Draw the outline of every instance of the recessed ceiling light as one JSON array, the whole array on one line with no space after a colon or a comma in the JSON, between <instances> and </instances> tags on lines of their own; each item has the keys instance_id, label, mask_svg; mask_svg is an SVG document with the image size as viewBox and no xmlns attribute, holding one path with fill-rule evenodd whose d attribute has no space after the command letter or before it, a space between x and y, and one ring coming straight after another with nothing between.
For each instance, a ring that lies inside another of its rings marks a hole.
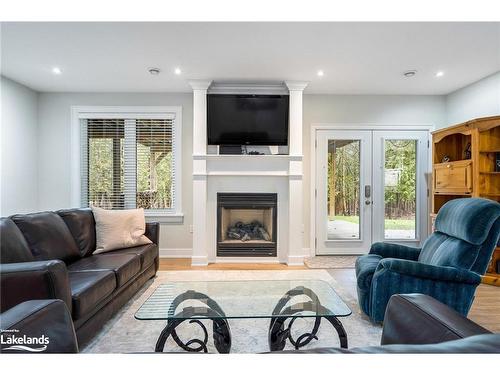
<instances>
[{"instance_id":1,"label":"recessed ceiling light","mask_svg":"<svg viewBox=\"0 0 500 375\"><path fill-rule=\"evenodd\" d=\"M318 70L317 75L320 77L324 76L324 71L322 70Z\"/></svg>"},{"instance_id":2,"label":"recessed ceiling light","mask_svg":"<svg viewBox=\"0 0 500 375\"><path fill-rule=\"evenodd\" d=\"M409 78L414 77L416 75L417 71L415 70L408 70L403 73L404 77Z\"/></svg>"},{"instance_id":3,"label":"recessed ceiling light","mask_svg":"<svg viewBox=\"0 0 500 375\"><path fill-rule=\"evenodd\" d=\"M62 72L60 68L58 67L53 67L52 69L52 73L56 75L58 75L62 74Z\"/></svg>"},{"instance_id":4,"label":"recessed ceiling light","mask_svg":"<svg viewBox=\"0 0 500 375\"><path fill-rule=\"evenodd\" d=\"M180 75L182 73L181 69L177 67L178 68L175 68L174 72L176 75Z\"/></svg>"},{"instance_id":5,"label":"recessed ceiling light","mask_svg":"<svg viewBox=\"0 0 500 375\"><path fill-rule=\"evenodd\" d=\"M444 74L444 72L442 71L438 71L435 76L438 77L438 78L443 76Z\"/></svg>"},{"instance_id":6,"label":"recessed ceiling light","mask_svg":"<svg viewBox=\"0 0 500 375\"><path fill-rule=\"evenodd\" d=\"M151 67L152 68L148 68L148 72L152 75L159 75L161 70L159 68Z\"/></svg>"}]
</instances>

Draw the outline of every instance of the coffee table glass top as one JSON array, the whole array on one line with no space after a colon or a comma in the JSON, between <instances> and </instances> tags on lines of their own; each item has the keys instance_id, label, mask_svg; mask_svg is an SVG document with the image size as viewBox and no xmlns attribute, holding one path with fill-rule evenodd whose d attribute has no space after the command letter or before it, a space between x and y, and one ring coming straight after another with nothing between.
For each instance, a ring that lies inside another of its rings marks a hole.
<instances>
[{"instance_id":1,"label":"coffee table glass top","mask_svg":"<svg viewBox=\"0 0 500 375\"><path fill-rule=\"evenodd\" d=\"M249 281L207 281L185 282L168 282L160 285L143 304L134 315L136 319L145 320L188 319L194 316L198 319L205 319L224 318L228 319L241 318L270 318L278 316L326 317L331 316L339 317L351 315L351 311L334 290L327 282L319 280L253 280Z\"/></svg>"}]
</instances>

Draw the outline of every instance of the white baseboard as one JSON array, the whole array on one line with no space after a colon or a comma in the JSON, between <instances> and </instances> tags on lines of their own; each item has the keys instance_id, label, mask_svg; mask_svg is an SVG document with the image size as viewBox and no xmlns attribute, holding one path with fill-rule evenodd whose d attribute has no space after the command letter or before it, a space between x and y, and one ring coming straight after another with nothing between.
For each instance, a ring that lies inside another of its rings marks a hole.
<instances>
[{"instance_id":1,"label":"white baseboard","mask_svg":"<svg viewBox=\"0 0 500 375\"><path fill-rule=\"evenodd\" d=\"M192 266L207 266L208 264L208 258L205 256L193 256L191 257L192 261Z\"/></svg>"},{"instance_id":2,"label":"white baseboard","mask_svg":"<svg viewBox=\"0 0 500 375\"><path fill-rule=\"evenodd\" d=\"M192 249L190 248L163 248L159 249L159 254L160 258L191 258L192 256Z\"/></svg>"},{"instance_id":3,"label":"white baseboard","mask_svg":"<svg viewBox=\"0 0 500 375\"><path fill-rule=\"evenodd\" d=\"M192 248L161 248L159 251L160 258L191 258L193 265L203 266L208 264L208 258L205 256L192 256ZM276 258L217 258L216 263L280 263ZM289 256L287 264L290 265L303 265L304 258L310 257L311 256L309 248L303 248L302 255Z\"/></svg>"},{"instance_id":4,"label":"white baseboard","mask_svg":"<svg viewBox=\"0 0 500 375\"><path fill-rule=\"evenodd\" d=\"M303 266L304 264L304 258L305 258L304 254L300 255L296 255L288 256L288 258L287 265L292 266Z\"/></svg>"},{"instance_id":5,"label":"white baseboard","mask_svg":"<svg viewBox=\"0 0 500 375\"><path fill-rule=\"evenodd\" d=\"M277 257L217 257L215 263L239 263L243 264L248 263L271 264L278 264L280 263Z\"/></svg>"}]
</instances>

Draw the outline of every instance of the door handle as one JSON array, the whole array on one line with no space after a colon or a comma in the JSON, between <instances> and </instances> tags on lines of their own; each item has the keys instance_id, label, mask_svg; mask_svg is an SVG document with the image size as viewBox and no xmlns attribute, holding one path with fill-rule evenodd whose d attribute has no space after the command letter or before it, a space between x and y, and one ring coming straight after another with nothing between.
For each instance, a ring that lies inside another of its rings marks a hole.
<instances>
[{"instance_id":1,"label":"door handle","mask_svg":"<svg viewBox=\"0 0 500 375\"><path fill-rule=\"evenodd\" d=\"M368 198L366 201L365 199L365 204L368 205L370 205L372 203Z\"/></svg>"},{"instance_id":2,"label":"door handle","mask_svg":"<svg viewBox=\"0 0 500 375\"><path fill-rule=\"evenodd\" d=\"M364 190L365 199L366 198L370 198L371 196L371 186L369 185L365 185Z\"/></svg>"}]
</instances>

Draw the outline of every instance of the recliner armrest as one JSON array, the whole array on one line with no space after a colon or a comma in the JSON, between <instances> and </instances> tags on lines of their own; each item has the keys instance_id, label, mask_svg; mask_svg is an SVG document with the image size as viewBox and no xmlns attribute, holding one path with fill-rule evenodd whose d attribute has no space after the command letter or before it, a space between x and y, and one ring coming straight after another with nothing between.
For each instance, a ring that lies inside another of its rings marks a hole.
<instances>
[{"instance_id":1,"label":"recliner armrest","mask_svg":"<svg viewBox=\"0 0 500 375\"><path fill-rule=\"evenodd\" d=\"M40 350L39 353L77 353L78 349L77 340L71 316L64 302L60 300L33 300L21 303L1 314L0 323L0 327L2 331L9 331L3 333L3 338L7 343L2 343L1 350L2 353L30 353L30 349L16 348L19 344L15 343L11 344L8 343L8 337L19 338L25 336L31 338L41 338L43 335L45 340L35 345L22 345L31 349Z\"/></svg>"},{"instance_id":2,"label":"recliner armrest","mask_svg":"<svg viewBox=\"0 0 500 375\"><path fill-rule=\"evenodd\" d=\"M381 342L381 345L398 344L431 344L460 339L481 334L487 334L491 332L468 319L446 305L431 297L423 294L396 294L391 297L386 309Z\"/></svg>"},{"instance_id":3,"label":"recliner armrest","mask_svg":"<svg viewBox=\"0 0 500 375\"><path fill-rule=\"evenodd\" d=\"M158 222L149 222L151 223L146 223L145 236L149 238L151 241L157 245L159 245L159 238L160 226Z\"/></svg>"},{"instance_id":4,"label":"recliner armrest","mask_svg":"<svg viewBox=\"0 0 500 375\"><path fill-rule=\"evenodd\" d=\"M391 243L377 242L372 245L369 253L381 256L384 258L391 258L411 260L418 260L421 250L420 248L413 247Z\"/></svg>"},{"instance_id":5,"label":"recliner armrest","mask_svg":"<svg viewBox=\"0 0 500 375\"><path fill-rule=\"evenodd\" d=\"M47 261L41 261L17 263L0 264L0 275L1 279L0 288L0 311L3 312L23 302L31 300L48 299L59 299L64 301L70 313L72 304L71 297L71 293L67 271L65 263L59 260L49 260Z\"/></svg>"},{"instance_id":6,"label":"recliner armrest","mask_svg":"<svg viewBox=\"0 0 500 375\"><path fill-rule=\"evenodd\" d=\"M387 258L380 261L374 274L385 271L386 270L410 276L417 278L428 279L439 281L453 282L477 285L481 282L481 276L474 272L468 270L445 266L436 266L409 260Z\"/></svg>"}]
</instances>

